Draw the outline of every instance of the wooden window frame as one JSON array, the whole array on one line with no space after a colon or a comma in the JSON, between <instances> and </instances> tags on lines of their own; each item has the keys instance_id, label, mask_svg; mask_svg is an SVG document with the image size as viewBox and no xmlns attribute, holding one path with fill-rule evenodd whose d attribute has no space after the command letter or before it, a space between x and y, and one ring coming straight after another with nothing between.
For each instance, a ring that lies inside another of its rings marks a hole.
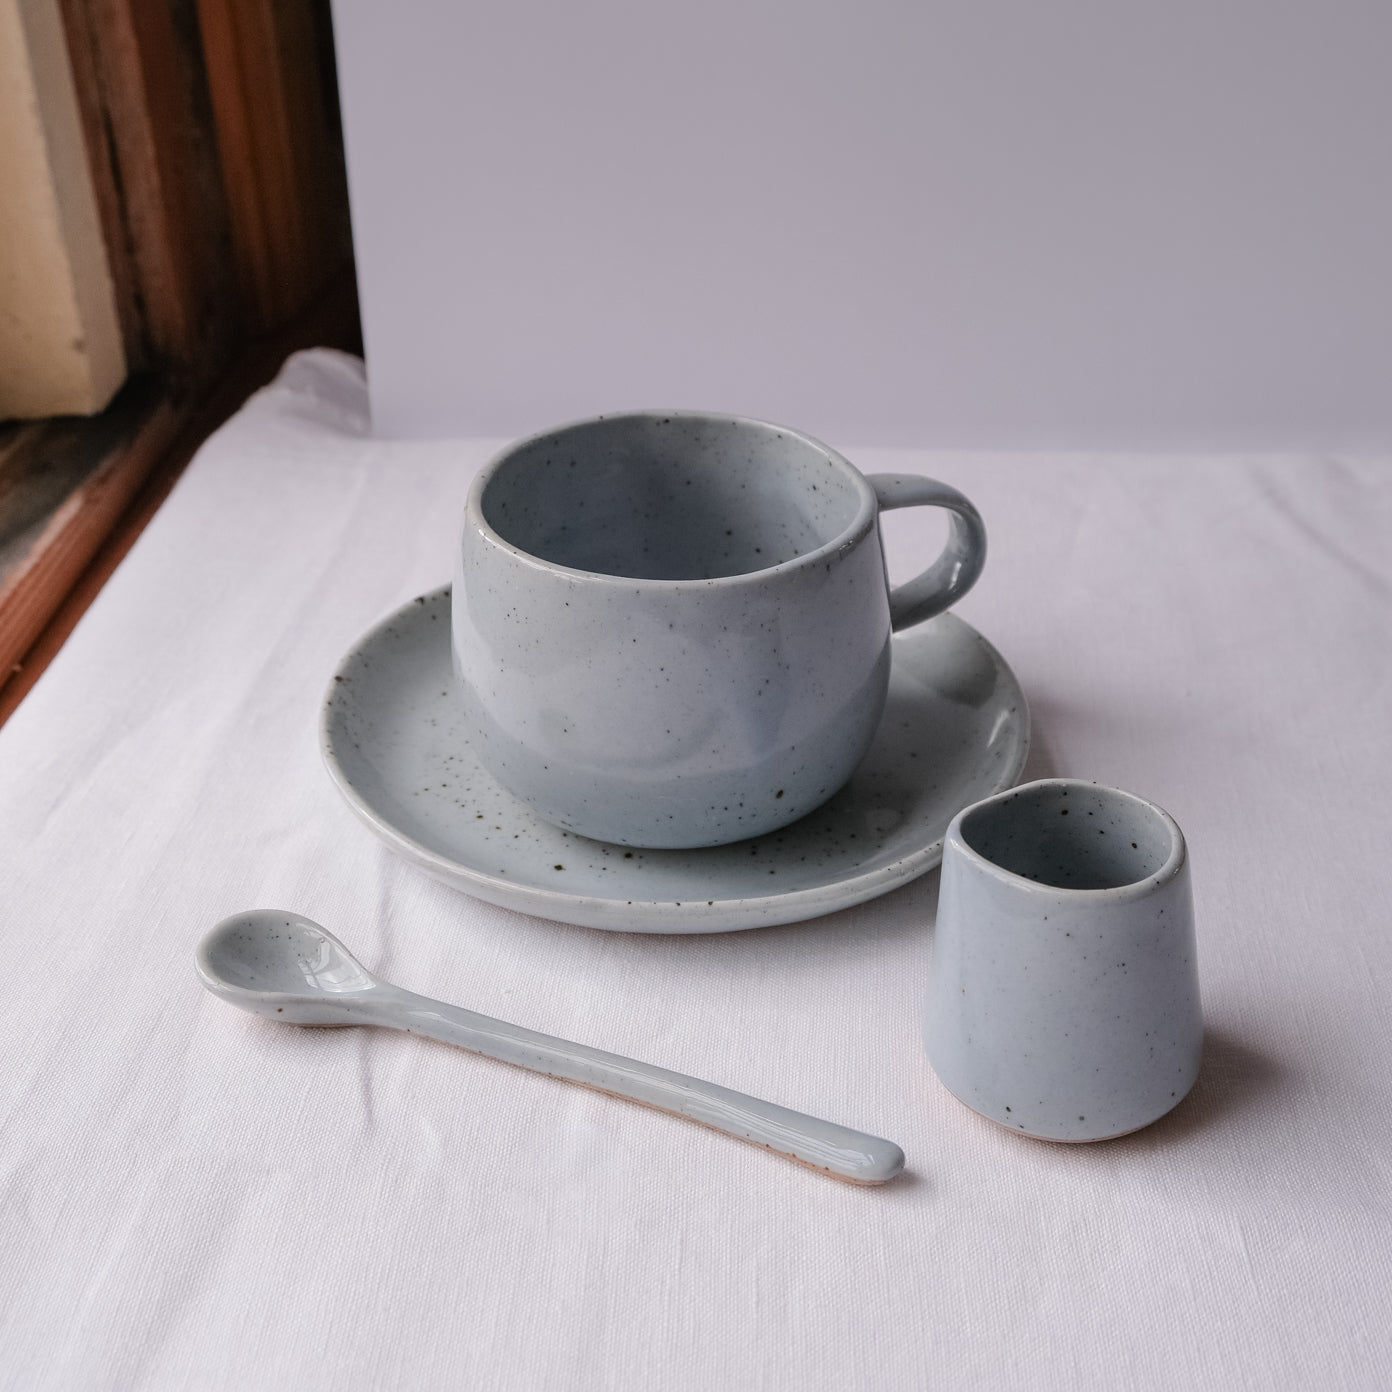
<instances>
[{"instance_id":1,"label":"wooden window frame","mask_svg":"<svg viewBox=\"0 0 1392 1392\"><path fill-rule=\"evenodd\" d=\"M64 418L0 427L0 506L11 482L60 449L80 455L77 484L52 507L22 558L0 579L0 723L16 708L168 492L199 444L297 349L320 344L361 351L328 0L59 0L131 378L105 413L86 421Z\"/></svg>"}]
</instances>

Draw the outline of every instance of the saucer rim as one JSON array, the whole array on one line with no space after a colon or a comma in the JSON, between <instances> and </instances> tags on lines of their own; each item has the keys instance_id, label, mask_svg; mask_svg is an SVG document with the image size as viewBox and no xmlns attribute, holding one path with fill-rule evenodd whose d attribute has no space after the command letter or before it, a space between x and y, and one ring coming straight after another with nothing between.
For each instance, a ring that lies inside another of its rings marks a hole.
<instances>
[{"instance_id":1,"label":"saucer rim","mask_svg":"<svg viewBox=\"0 0 1392 1392\"><path fill-rule=\"evenodd\" d=\"M569 925L609 931L685 935L747 930L802 922L873 900L931 871L941 862L946 832L893 862L816 885L759 896L716 899L702 904L668 900L619 900L529 885L471 867L421 845L392 824L361 795L336 755L330 730L332 707L344 694L339 680L346 668L386 630L434 602L448 601L453 585L446 583L405 601L364 631L344 652L330 676L320 706L318 728L321 757L338 792L361 822L401 857L453 888L499 907ZM1031 745L1031 718L1027 700L1014 673L994 645L968 622L948 611L927 622L948 622L979 642L989 654L996 669L1010 683L1018 734L1014 756L1003 763L992 786L980 798L995 796L1014 786L1024 769ZM913 641L914 628L893 636L894 645ZM701 855L700 849L679 854Z\"/></svg>"}]
</instances>

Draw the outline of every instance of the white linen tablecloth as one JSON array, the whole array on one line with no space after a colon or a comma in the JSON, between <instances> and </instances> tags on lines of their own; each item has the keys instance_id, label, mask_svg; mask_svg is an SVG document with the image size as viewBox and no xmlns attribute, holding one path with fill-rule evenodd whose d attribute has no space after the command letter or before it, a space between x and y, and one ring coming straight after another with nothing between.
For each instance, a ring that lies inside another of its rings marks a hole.
<instances>
[{"instance_id":1,"label":"white linen tablecloth","mask_svg":"<svg viewBox=\"0 0 1392 1392\"><path fill-rule=\"evenodd\" d=\"M1376 1388L1392 1377L1391 943L1392 465L1359 460L1009 457L847 450L865 470L923 470L963 488L986 516L992 550L981 584L959 608L1011 662L1031 702L1036 740L1027 774L1091 777L1153 797L1186 829L1194 865L1208 1049L1196 1093L1152 1129L1102 1146L1053 1146L1009 1135L961 1107L935 1080L921 1050L919 1012L931 955L937 872L870 904L802 925L707 937L604 934L492 908L435 882L383 849L343 806L320 765L315 724L327 678L347 646L389 609L447 580L466 484L497 442L397 443L370 438L360 362L322 350L302 355L210 441L0 738L0 1388L417 1389ZM330 926L373 970L425 993L717 1081L898 1140L909 1172L882 1190L850 1188L694 1125L402 1034L285 1028L235 1011L199 988L191 959L200 934L237 908L292 907ZM903 577L941 524L922 510L885 519L892 572Z\"/></svg>"}]
</instances>

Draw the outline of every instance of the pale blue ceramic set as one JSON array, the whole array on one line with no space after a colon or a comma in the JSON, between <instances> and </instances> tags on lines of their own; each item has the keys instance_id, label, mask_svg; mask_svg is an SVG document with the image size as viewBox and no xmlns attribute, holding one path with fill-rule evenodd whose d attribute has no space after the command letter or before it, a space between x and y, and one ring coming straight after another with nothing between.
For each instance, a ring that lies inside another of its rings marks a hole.
<instances>
[{"instance_id":1,"label":"pale blue ceramic set","mask_svg":"<svg viewBox=\"0 0 1392 1392\"><path fill-rule=\"evenodd\" d=\"M503 451L478 476L468 498L451 616L456 676L479 737L478 755L498 781L548 821L597 840L637 847L703 847L756 837L807 815L839 789L864 756L882 716L891 665L891 633L937 615L970 589L985 563L986 533L975 507L952 487L914 475L861 476L838 452L794 430L743 419L672 411L594 419L541 434ZM1190 1090L1197 1073L1202 1028L1184 838L1167 814L1131 794L1058 780L1006 793L958 813L947 833L926 1038L932 1066L955 1095L984 1115L1027 1135L1087 1141L1135 1130L1165 1113ZM916 503L948 509L952 525L945 553L909 585L888 589L878 512Z\"/></svg>"},{"instance_id":2,"label":"pale blue ceramic set","mask_svg":"<svg viewBox=\"0 0 1392 1392\"><path fill-rule=\"evenodd\" d=\"M481 471L469 492L451 591L422 596L371 630L335 672L321 716L321 743L330 774L355 813L384 841L434 875L489 901L563 920L623 931L707 932L797 920L862 901L943 864L924 1040L937 1077L968 1107L1018 1134L1057 1141L1098 1141L1141 1128L1173 1109L1196 1080L1203 1036L1185 839L1166 812L1136 795L1064 778L1015 787L1028 747L1028 712L1012 673L987 642L946 610L973 586L986 560L986 532L974 505L950 486L915 475L862 475L839 453L798 431L750 419L690 412L641 412L580 421L510 445ZM265 911L228 918L200 946L199 971L208 989L245 1008L289 1022L393 1024L701 1120L846 1179L881 1184L903 1166L898 1146L705 1083L429 1001L374 978L327 931L293 914ZM889 587L879 513L918 504L948 512L948 542L915 580Z\"/></svg>"}]
</instances>

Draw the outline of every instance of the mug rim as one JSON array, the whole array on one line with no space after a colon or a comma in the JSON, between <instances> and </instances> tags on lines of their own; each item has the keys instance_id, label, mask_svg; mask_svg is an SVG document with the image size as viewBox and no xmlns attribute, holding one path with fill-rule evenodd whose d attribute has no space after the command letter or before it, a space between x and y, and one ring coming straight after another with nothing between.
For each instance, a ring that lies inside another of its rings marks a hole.
<instances>
[{"instance_id":1,"label":"mug rim","mask_svg":"<svg viewBox=\"0 0 1392 1392\"><path fill-rule=\"evenodd\" d=\"M1013 888L1051 897L1061 897L1080 903L1121 903L1145 897L1175 878L1187 864L1187 847L1182 831L1173 817L1158 804L1138 794L1093 780L1053 777L1022 783L963 808L953 817L944 838L944 858L950 849L999 881ZM1170 847L1166 858L1157 869L1125 884L1103 888L1081 888L1052 885L1012 871L981 854L964 838L961 827L965 818L983 809L1004 803L1024 792L1044 788L1093 790L1125 799L1158 817L1170 834Z\"/></svg>"},{"instance_id":2,"label":"mug rim","mask_svg":"<svg viewBox=\"0 0 1392 1392\"><path fill-rule=\"evenodd\" d=\"M684 409L667 410L654 408L603 413L575 419L537 431L508 443L487 460L471 482L465 505L465 525L490 545L531 567L551 574L627 588L636 584L668 592L763 583L805 569L858 544L872 528L880 512L876 496L865 476L840 452L806 432L763 419L731 413ZM484 516L481 497L491 481L512 456L540 441L600 423L675 418L718 422L775 431L801 442L828 460L851 484L860 497L855 517L836 536L808 552L760 569L725 576L670 579L624 576L572 567L526 551L497 532Z\"/></svg>"}]
</instances>

